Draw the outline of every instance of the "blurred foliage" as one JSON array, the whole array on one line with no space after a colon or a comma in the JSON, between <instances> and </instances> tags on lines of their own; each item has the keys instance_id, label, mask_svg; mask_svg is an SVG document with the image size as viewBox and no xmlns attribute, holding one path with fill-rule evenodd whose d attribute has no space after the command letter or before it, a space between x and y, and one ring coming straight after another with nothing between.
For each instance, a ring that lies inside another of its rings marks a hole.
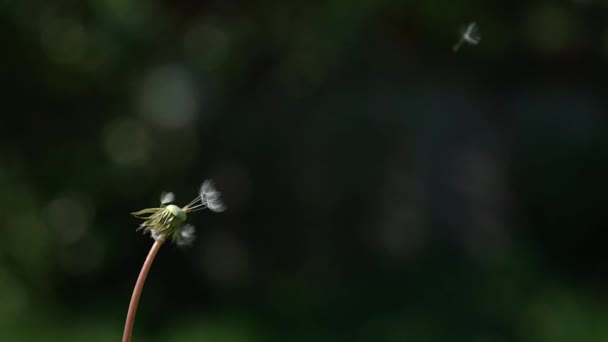
<instances>
[{"instance_id":1,"label":"blurred foliage","mask_svg":"<svg viewBox=\"0 0 608 342\"><path fill-rule=\"evenodd\" d=\"M158 341L608 341L606 297L608 262L603 214L608 162L603 69L608 53L607 4L595 0L490 2L478 1L303 1L283 2L90 0L86 1L0 1L0 71L4 76L0 122L0 214L0 341L118 341L132 287L151 241L134 231L138 223L128 213L153 205L162 190L175 191L179 199L190 199L203 179L215 178L230 210L221 214L204 213L193 218L199 237L193 248L163 247L150 273L135 326L135 340ZM481 44L452 53L460 29L472 20L480 24Z\"/></svg>"}]
</instances>

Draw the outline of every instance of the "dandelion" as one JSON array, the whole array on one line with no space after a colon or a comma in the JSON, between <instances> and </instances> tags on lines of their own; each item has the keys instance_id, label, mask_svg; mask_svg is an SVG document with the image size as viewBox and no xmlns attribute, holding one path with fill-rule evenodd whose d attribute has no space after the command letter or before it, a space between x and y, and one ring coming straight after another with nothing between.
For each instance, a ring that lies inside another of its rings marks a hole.
<instances>
[{"instance_id":1,"label":"dandelion","mask_svg":"<svg viewBox=\"0 0 608 342\"><path fill-rule=\"evenodd\" d=\"M188 213L209 209L215 212L220 212L227 209L221 199L221 194L215 187L213 181L207 180L201 186L198 196L188 204L182 207L172 204L176 198L173 193L169 192L161 194L159 207L153 208L148 208L132 213L133 216L144 220L137 229L149 234L155 241L144 263L134 289L129 307L123 335L123 342L130 342L136 312L140 296L148 273L152 263L161 245L169 238L178 245L191 245L195 238L195 229L193 225L185 223Z\"/></svg>"},{"instance_id":2,"label":"dandelion","mask_svg":"<svg viewBox=\"0 0 608 342\"><path fill-rule=\"evenodd\" d=\"M467 25L465 29L461 31L460 39L453 47L453 51L457 52L464 43L471 45L476 45L480 43L481 37L479 31L478 26L476 22L472 22Z\"/></svg>"}]
</instances>

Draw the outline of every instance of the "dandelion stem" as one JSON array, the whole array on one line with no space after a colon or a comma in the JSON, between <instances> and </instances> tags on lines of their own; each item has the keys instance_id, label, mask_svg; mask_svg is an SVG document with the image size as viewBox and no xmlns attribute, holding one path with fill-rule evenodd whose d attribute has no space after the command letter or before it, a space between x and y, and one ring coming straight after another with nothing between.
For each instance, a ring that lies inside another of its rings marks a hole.
<instances>
[{"instance_id":1,"label":"dandelion stem","mask_svg":"<svg viewBox=\"0 0 608 342\"><path fill-rule=\"evenodd\" d=\"M142 290L146 280L149 271L157 253L164 241L162 239L158 239L153 244L143 265L134 288L128 310L122 341L125 342L130 342L132 334L134 322L138 305Z\"/></svg>"},{"instance_id":2,"label":"dandelion stem","mask_svg":"<svg viewBox=\"0 0 608 342\"><path fill-rule=\"evenodd\" d=\"M464 40L461 39L461 40L454 45L453 46L453 50L454 52L458 52L458 51L462 45L464 41Z\"/></svg>"}]
</instances>

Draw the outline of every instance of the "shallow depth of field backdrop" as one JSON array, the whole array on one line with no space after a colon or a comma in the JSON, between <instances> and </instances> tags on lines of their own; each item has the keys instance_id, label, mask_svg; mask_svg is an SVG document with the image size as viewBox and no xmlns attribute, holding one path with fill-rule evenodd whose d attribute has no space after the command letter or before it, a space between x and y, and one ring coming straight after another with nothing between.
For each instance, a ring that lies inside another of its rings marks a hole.
<instances>
[{"instance_id":1,"label":"shallow depth of field backdrop","mask_svg":"<svg viewBox=\"0 0 608 342\"><path fill-rule=\"evenodd\" d=\"M605 206L608 189L608 133L606 85L608 77L608 4L600 0L490 2L470 0L448 1L169 1L101 0L79 1L0 1L0 341L119 341L134 280L153 240L134 231L139 222L128 213L157 204L160 191L175 191L179 205L191 200L204 179L214 178L230 210L219 214L204 212L191 217L199 235L192 249L163 246L147 280L135 325L134 341L410 341L535 342L608 341L608 231ZM479 24L482 43L452 52L459 30L472 20Z\"/></svg>"}]
</instances>

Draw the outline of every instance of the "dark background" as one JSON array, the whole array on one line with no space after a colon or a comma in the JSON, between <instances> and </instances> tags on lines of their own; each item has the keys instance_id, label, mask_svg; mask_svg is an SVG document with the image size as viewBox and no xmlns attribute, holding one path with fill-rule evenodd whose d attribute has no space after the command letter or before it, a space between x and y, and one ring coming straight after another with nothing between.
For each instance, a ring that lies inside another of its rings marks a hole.
<instances>
[{"instance_id":1,"label":"dark background","mask_svg":"<svg viewBox=\"0 0 608 342\"><path fill-rule=\"evenodd\" d=\"M608 261L605 200L607 188L608 144L605 95L608 57L608 5L603 1L294 1L288 2L88 0L80 1L0 1L1 76L0 139L0 341L119 341L133 285L152 240L134 231L139 222L128 213L157 205L160 191L174 191L181 206L194 198L203 179L214 178L229 209L220 215L207 211L189 216L199 235L193 247L163 246L148 278L135 325L135 341L535 341L608 341ZM460 28L476 20L482 35L481 44L452 52Z\"/></svg>"}]
</instances>

